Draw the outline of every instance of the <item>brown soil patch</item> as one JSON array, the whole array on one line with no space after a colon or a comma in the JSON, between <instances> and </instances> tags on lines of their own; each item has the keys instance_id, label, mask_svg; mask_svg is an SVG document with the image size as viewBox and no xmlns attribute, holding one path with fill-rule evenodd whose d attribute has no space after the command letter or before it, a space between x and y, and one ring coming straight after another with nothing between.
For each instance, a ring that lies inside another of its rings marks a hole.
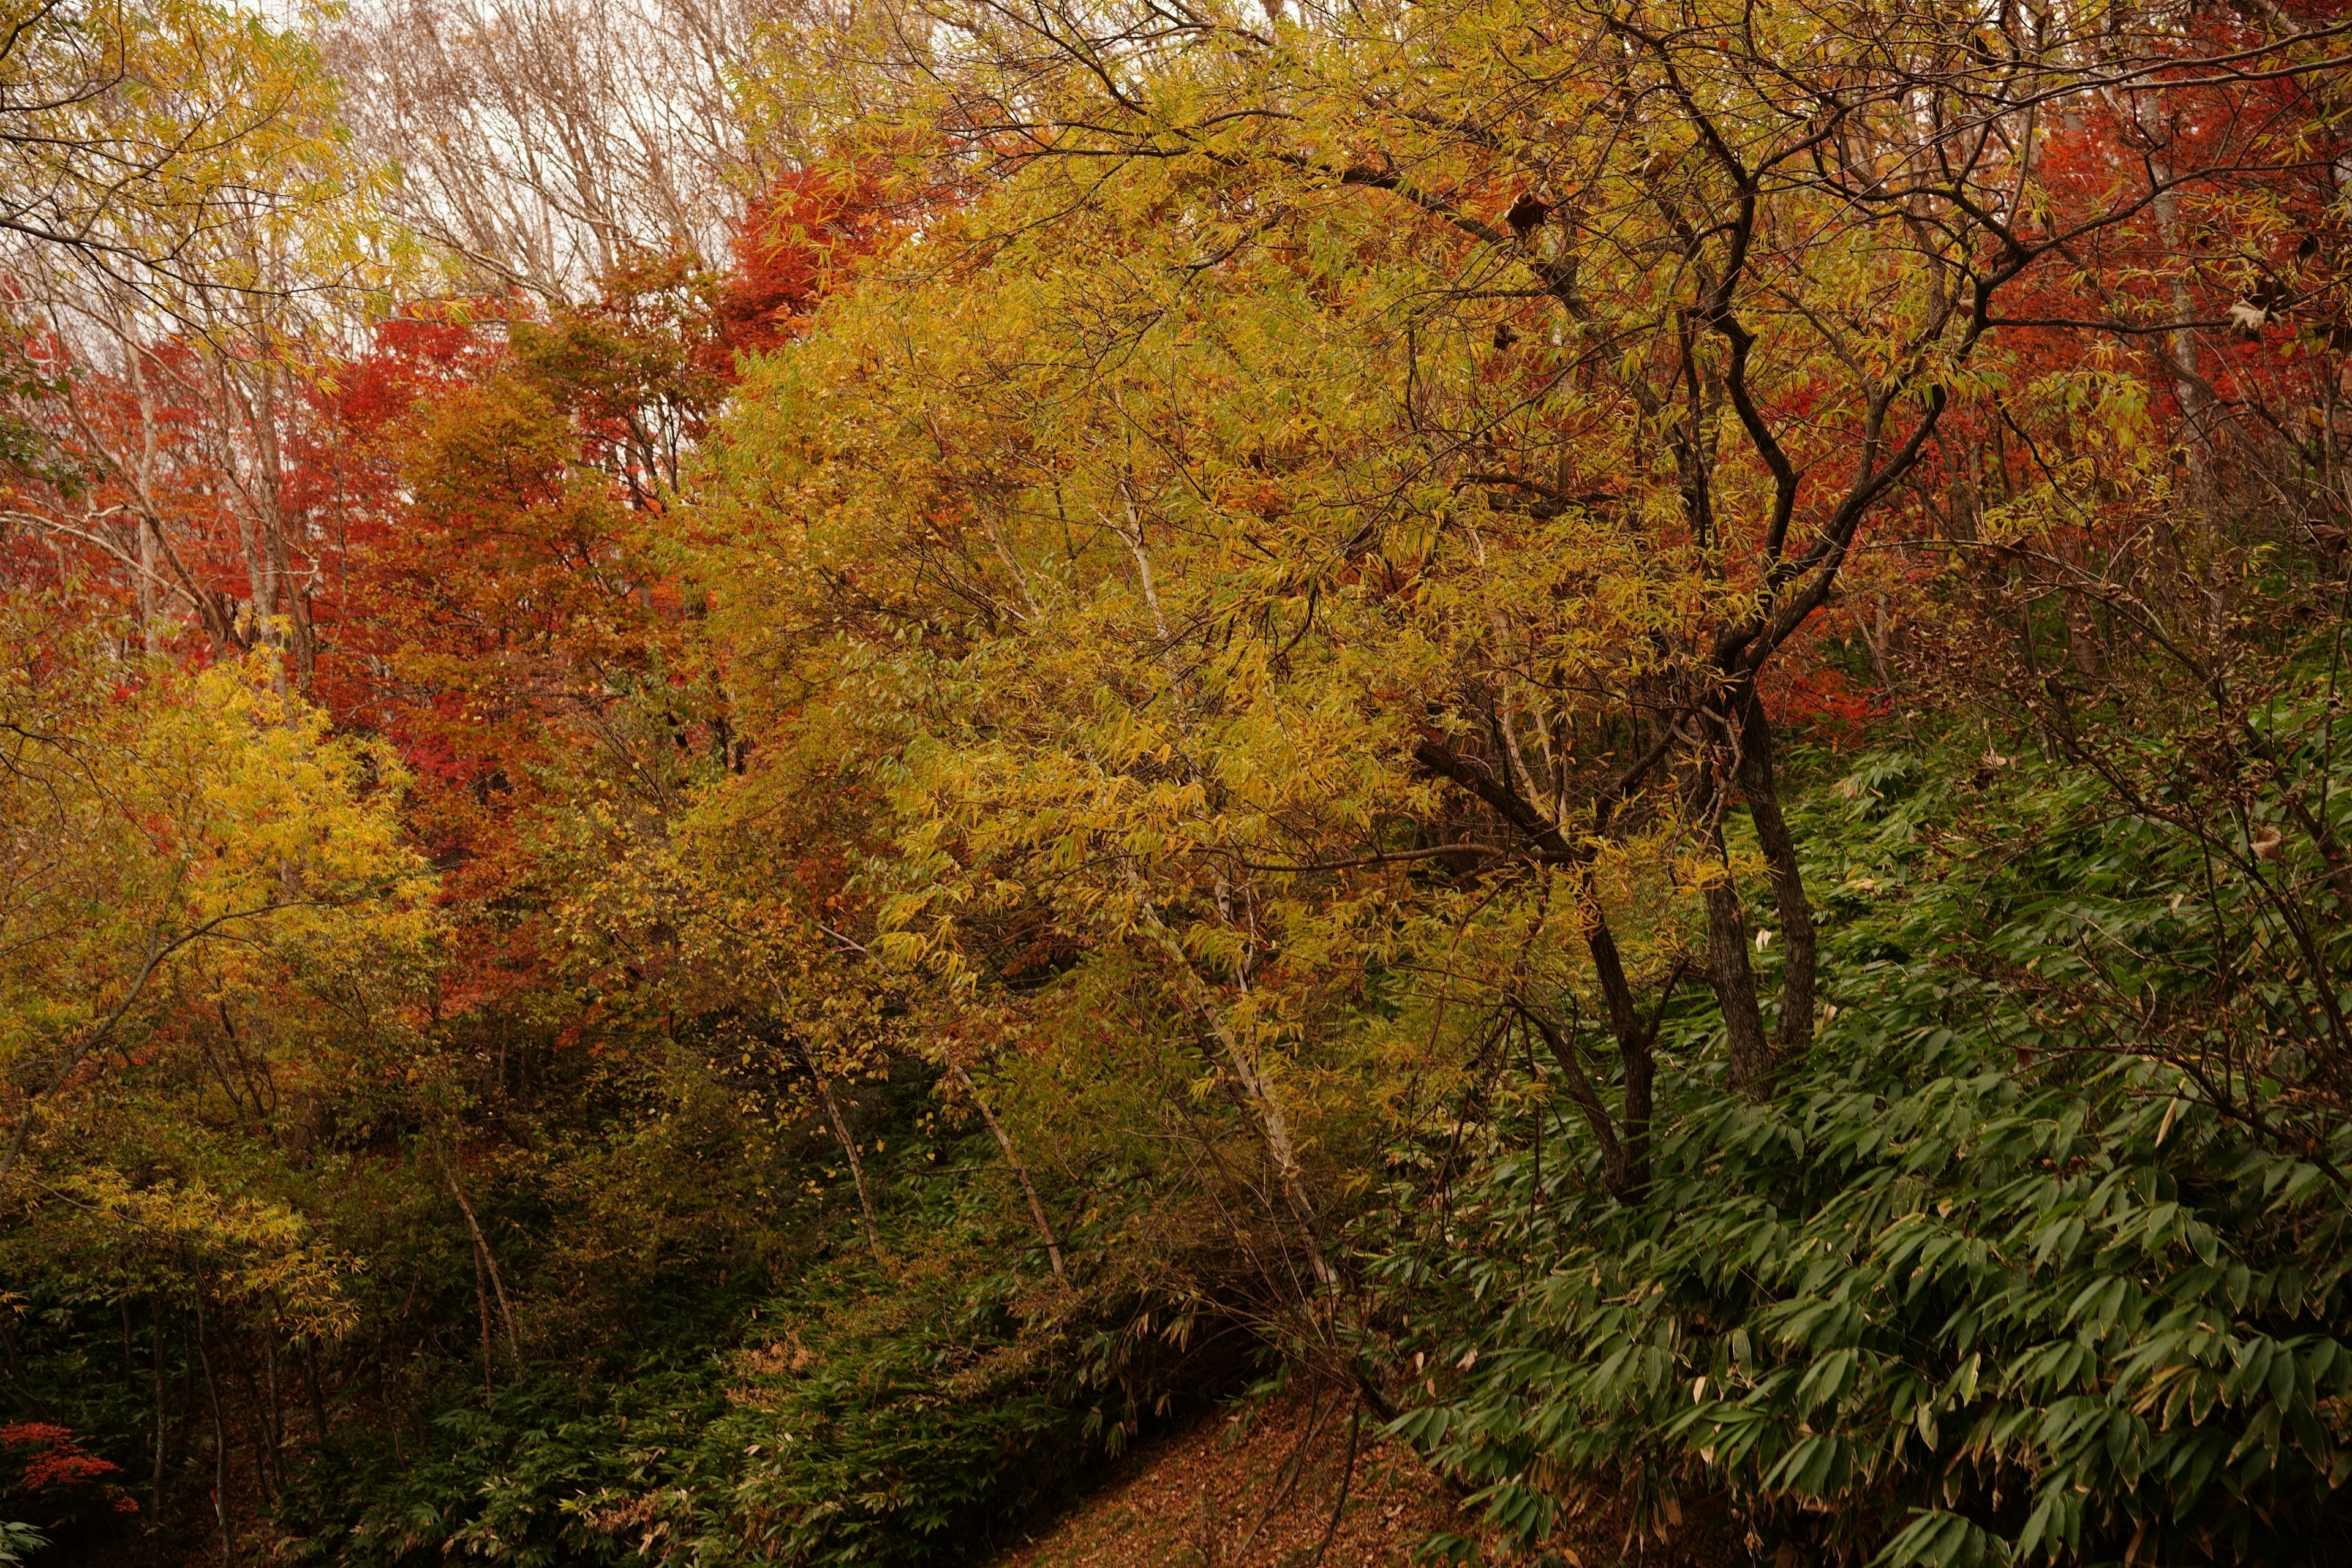
<instances>
[{"instance_id":1,"label":"brown soil patch","mask_svg":"<svg viewBox=\"0 0 2352 1568\"><path fill-rule=\"evenodd\" d=\"M990 1568L1307 1568L1320 1553L1324 1568L1401 1568L1433 1532L1475 1533L1452 1496L1406 1446L1374 1440L1377 1423L1365 1415L1350 1466L1350 1415L1345 1397L1300 1394L1257 1410L1221 1415L1145 1444L1121 1464L1104 1486L992 1563Z\"/></svg>"}]
</instances>

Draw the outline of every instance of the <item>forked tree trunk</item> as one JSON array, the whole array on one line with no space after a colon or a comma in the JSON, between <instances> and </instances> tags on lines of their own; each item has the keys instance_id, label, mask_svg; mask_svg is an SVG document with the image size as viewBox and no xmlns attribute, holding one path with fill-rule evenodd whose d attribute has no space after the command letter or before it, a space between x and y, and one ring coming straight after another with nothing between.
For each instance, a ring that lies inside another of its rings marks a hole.
<instances>
[{"instance_id":1,"label":"forked tree trunk","mask_svg":"<svg viewBox=\"0 0 2352 1568\"><path fill-rule=\"evenodd\" d=\"M1799 1054L1811 1043L1817 1004L1817 934L1799 862L1797 844L1779 802L1771 729L1763 704L1751 681L1738 691L1741 721L1739 781L1762 851L1774 895L1784 956L1777 1045L1783 1054Z\"/></svg>"},{"instance_id":2,"label":"forked tree trunk","mask_svg":"<svg viewBox=\"0 0 2352 1568\"><path fill-rule=\"evenodd\" d=\"M1748 924L1730 867L1720 818L1726 806L1727 775L1738 766L1719 716L1710 723L1711 736L1697 756L1687 795L1689 817L1722 874L1703 890L1706 936L1706 976L1723 1016L1733 1085L1745 1093L1760 1094L1770 1076L1770 1052L1761 1016L1754 971L1749 959Z\"/></svg>"},{"instance_id":3,"label":"forked tree trunk","mask_svg":"<svg viewBox=\"0 0 2352 1568\"><path fill-rule=\"evenodd\" d=\"M869 1247L877 1264L886 1259L879 1234L877 1215L857 1147L827 1076L819 1068L813 1053L803 1047L800 1053L814 1080L829 1123L849 1165L859 1203Z\"/></svg>"},{"instance_id":4,"label":"forked tree trunk","mask_svg":"<svg viewBox=\"0 0 2352 1568\"><path fill-rule=\"evenodd\" d=\"M1050 1225L1035 1186L1010 1139L968 1072L961 1066L950 1065L950 1070L962 1089L971 1095L973 1103L994 1138L1006 1163L1019 1183L1037 1230L1047 1251L1053 1273L1057 1279L1065 1277L1064 1262L1058 1241Z\"/></svg>"},{"instance_id":5,"label":"forked tree trunk","mask_svg":"<svg viewBox=\"0 0 2352 1568\"><path fill-rule=\"evenodd\" d=\"M513 1362L519 1369L522 1361L515 1319L493 1255L473 1209L456 1179L452 1169L444 1156L442 1163L445 1179L467 1224L477 1256L478 1270L485 1272L495 1293ZM487 1375L490 1325L487 1299L483 1306Z\"/></svg>"},{"instance_id":6,"label":"forked tree trunk","mask_svg":"<svg viewBox=\"0 0 2352 1568\"><path fill-rule=\"evenodd\" d=\"M1181 1000L1241 1089L1257 1133L1275 1168L1277 1184L1306 1252L1309 1269L1318 1286L1328 1288L1339 1279L1321 1248L1317 1212L1307 1188L1283 1099L1252 1048L1235 1037L1227 1026L1212 994L1172 932L1166 927L1139 879L1130 869L1129 879L1141 920L1173 967Z\"/></svg>"}]
</instances>

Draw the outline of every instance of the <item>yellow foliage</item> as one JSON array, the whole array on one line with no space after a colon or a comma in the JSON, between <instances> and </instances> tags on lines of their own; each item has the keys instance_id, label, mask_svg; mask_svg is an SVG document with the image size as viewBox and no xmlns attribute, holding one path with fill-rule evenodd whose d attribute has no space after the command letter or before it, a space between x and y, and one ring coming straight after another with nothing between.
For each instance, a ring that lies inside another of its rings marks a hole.
<instances>
[{"instance_id":1,"label":"yellow foliage","mask_svg":"<svg viewBox=\"0 0 2352 1568\"><path fill-rule=\"evenodd\" d=\"M0 605L0 1058L8 1090L8 1164L14 1164L45 1101L171 1025L173 1007L200 1007L232 986L334 985L392 957L423 969L437 928L430 869L403 843L397 812L404 774L386 748L331 733L324 715L289 694L270 655L194 673L112 657L97 637L73 630L51 605L20 595Z\"/></svg>"},{"instance_id":2,"label":"yellow foliage","mask_svg":"<svg viewBox=\"0 0 2352 1568\"><path fill-rule=\"evenodd\" d=\"M282 1205L225 1195L198 1184L134 1186L119 1172L102 1169L72 1174L57 1184L53 1195L74 1212L67 1226L83 1229L82 1245L100 1256L152 1258L163 1267L204 1279L214 1300L262 1310L284 1335L319 1340L337 1339L352 1328L358 1314L341 1284L357 1262L315 1240L306 1220Z\"/></svg>"}]
</instances>

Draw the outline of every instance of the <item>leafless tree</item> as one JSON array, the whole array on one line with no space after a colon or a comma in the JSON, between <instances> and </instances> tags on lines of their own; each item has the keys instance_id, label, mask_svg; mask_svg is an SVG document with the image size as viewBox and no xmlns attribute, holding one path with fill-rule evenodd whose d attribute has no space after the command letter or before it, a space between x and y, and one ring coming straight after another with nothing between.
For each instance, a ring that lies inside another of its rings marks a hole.
<instances>
[{"instance_id":1,"label":"leafless tree","mask_svg":"<svg viewBox=\"0 0 2352 1568\"><path fill-rule=\"evenodd\" d=\"M679 246L712 261L724 258L747 196L761 181L763 155L738 110L734 88L762 32L784 19L777 0L369 0L325 34L327 58L342 81L353 131L368 152L399 164L404 181L394 202L406 221L466 260L480 280L520 287L547 298L574 298L624 256Z\"/></svg>"}]
</instances>

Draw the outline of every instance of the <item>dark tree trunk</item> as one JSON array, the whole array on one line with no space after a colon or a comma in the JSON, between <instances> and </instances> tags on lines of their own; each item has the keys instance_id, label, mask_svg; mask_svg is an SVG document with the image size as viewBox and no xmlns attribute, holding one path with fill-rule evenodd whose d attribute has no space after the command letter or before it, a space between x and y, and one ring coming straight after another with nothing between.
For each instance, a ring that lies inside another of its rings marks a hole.
<instances>
[{"instance_id":1,"label":"dark tree trunk","mask_svg":"<svg viewBox=\"0 0 2352 1568\"><path fill-rule=\"evenodd\" d=\"M1797 845L1779 803L1771 728L1759 695L1750 682L1738 693L1741 721L1739 780L1766 862L1774 895L1784 956L1777 1047L1786 1055L1801 1054L1811 1042L1817 1002L1816 930L1799 865Z\"/></svg>"}]
</instances>

